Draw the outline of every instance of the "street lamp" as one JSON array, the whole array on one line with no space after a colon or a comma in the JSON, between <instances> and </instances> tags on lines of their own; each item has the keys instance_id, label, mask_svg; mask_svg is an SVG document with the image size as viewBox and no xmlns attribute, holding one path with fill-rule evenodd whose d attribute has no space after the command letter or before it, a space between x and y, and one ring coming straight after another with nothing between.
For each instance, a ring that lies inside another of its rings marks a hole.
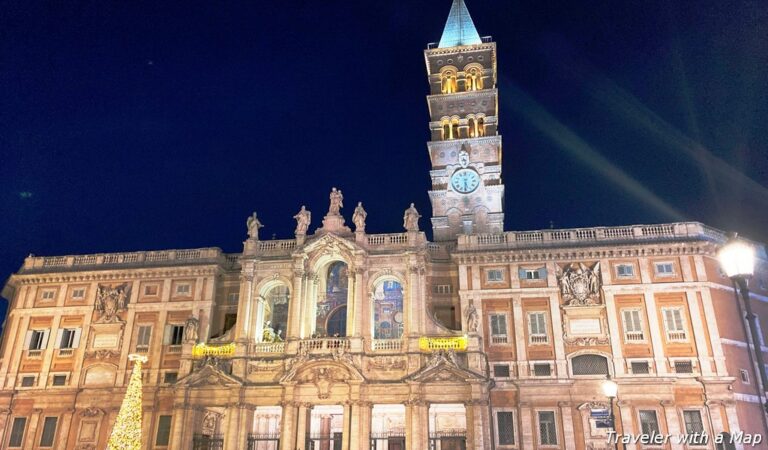
<instances>
[{"instance_id":1,"label":"street lamp","mask_svg":"<svg viewBox=\"0 0 768 450\"><path fill-rule=\"evenodd\" d=\"M618 432L616 425L614 413L614 400L617 396L618 390L618 385L611 377L608 373L606 380L602 384L602 389L605 396L609 398L610 402L609 411L609 418L611 426L615 434L614 449L618 450Z\"/></svg>"},{"instance_id":2,"label":"street lamp","mask_svg":"<svg viewBox=\"0 0 768 450\"><path fill-rule=\"evenodd\" d=\"M737 304L739 300L738 296L740 292L745 306L747 319L755 356L762 386L760 390L761 395L765 400L765 390L768 386L762 352L756 324L756 316L752 311L747 280L754 274L755 258L755 248L748 243L739 239L735 233L721 248L718 253L718 259L722 269L732 281ZM764 401L764 408L768 413L768 401Z\"/></svg>"}]
</instances>

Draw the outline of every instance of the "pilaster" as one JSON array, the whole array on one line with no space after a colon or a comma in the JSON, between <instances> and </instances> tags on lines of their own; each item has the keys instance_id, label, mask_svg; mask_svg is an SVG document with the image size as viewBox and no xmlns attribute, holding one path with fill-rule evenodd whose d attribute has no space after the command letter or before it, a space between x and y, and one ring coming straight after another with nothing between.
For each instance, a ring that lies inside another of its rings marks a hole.
<instances>
[{"instance_id":1,"label":"pilaster","mask_svg":"<svg viewBox=\"0 0 768 450\"><path fill-rule=\"evenodd\" d=\"M670 401L662 401L661 404L664 410L667 426L667 433L672 436L669 440L671 450L683 450L685 447L678 438L684 433L681 429L680 419L677 412L674 402Z\"/></svg>"},{"instance_id":2,"label":"pilaster","mask_svg":"<svg viewBox=\"0 0 768 450\"><path fill-rule=\"evenodd\" d=\"M557 402L560 409L560 414L562 418L562 422L564 438L564 446L565 450L576 450L576 441L573 422L572 406L570 402Z\"/></svg>"},{"instance_id":3,"label":"pilaster","mask_svg":"<svg viewBox=\"0 0 768 450\"><path fill-rule=\"evenodd\" d=\"M660 375L668 373L661 333L665 332L664 331L663 325L659 323L654 293L646 291L644 294L644 301L648 323L648 327L653 350L654 358L656 369L656 373ZM642 262L640 267L643 267Z\"/></svg>"},{"instance_id":4,"label":"pilaster","mask_svg":"<svg viewBox=\"0 0 768 450\"><path fill-rule=\"evenodd\" d=\"M613 292L605 292L604 297L606 305L606 311L608 326L608 334L610 337L610 341L613 358L614 371L615 375L622 375L626 373L625 366L621 344L622 329L617 319L618 315Z\"/></svg>"}]
</instances>

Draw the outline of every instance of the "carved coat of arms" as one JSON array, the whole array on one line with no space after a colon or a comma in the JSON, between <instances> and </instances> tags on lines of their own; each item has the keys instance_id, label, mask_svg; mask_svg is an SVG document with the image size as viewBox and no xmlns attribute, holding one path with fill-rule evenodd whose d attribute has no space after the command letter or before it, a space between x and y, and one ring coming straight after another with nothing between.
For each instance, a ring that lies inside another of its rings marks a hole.
<instances>
[{"instance_id":1,"label":"carved coat of arms","mask_svg":"<svg viewBox=\"0 0 768 450\"><path fill-rule=\"evenodd\" d=\"M600 262L595 263L591 268L581 262L577 264L573 263L566 266L562 270L558 268L557 274L560 288L563 298L568 306L586 306L597 305L601 303L600 296Z\"/></svg>"},{"instance_id":2,"label":"carved coat of arms","mask_svg":"<svg viewBox=\"0 0 768 450\"><path fill-rule=\"evenodd\" d=\"M102 286L98 286L96 300L95 309L100 315L96 322L99 323L108 323L123 322L117 314L121 311L126 310L129 298L129 289L127 283L116 287Z\"/></svg>"}]
</instances>

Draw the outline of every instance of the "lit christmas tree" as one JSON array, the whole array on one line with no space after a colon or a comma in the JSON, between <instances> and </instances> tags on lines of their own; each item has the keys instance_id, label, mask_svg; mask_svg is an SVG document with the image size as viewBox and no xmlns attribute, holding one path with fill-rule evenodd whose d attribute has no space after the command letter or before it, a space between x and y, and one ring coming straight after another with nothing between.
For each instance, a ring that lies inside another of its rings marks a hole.
<instances>
[{"instance_id":1,"label":"lit christmas tree","mask_svg":"<svg viewBox=\"0 0 768 450\"><path fill-rule=\"evenodd\" d=\"M107 450L140 450L142 446L141 441L142 415L142 363L147 362L147 357L142 355L130 354L129 360L135 362L131 375L127 390L117 417L114 427L107 445Z\"/></svg>"}]
</instances>

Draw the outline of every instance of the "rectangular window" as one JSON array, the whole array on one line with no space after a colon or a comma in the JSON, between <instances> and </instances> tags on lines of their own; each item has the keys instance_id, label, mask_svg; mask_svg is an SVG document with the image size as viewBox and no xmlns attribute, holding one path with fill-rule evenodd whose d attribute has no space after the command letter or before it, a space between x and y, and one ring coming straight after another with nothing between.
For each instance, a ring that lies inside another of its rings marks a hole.
<instances>
[{"instance_id":1,"label":"rectangular window","mask_svg":"<svg viewBox=\"0 0 768 450\"><path fill-rule=\"evenodd\" d=\"M166 325L165 332L164 340L164 344L167 345L178 346L182 344L184 327L183 325Z\"/></svg>"},{"instance_id":2,"label":"rectangular window","mask_svg":"<svg viewBox=\"0 0 768 450\"><path fill-rule=\"evenodd\" d=\"M633 374L649 374L649 363L646 361L634 361L632 362L631 363L631 370Z\"/></svg>"},{"instance_id":3,"label":"rectangular window","mask_svg":"<svg viewBox=\"0 0 768 450\"><path fill-rule=\"evenodd\" d=\"M548 363L535 363L533 367L534 376L539 377L546 377L551 376L551 365Z\"/></svg>"},{"instance_id":4,"label":"rectangular window","mask_svg":"<svg viewBox=\"0 0 768 450\"><path fill-rule=\"evenodd\" d=\"M506 344L508 341L507 333L506 314L490 314L491 336L491 344Z\"/></svg>"},{"instance_id":5,"label":"rectangular window","mask_svg":"<svg viewBox=\"0 0 768 450\"><path fill-rule=\"evenodd\" d=\"M616 273L618 278L629 278L634 277L634 266L631 264L618 264L616 267Z\"/></svg>"},{"instance_id":6,"label":"rectangular window","mask_svg":"<svg viewBox=\"0 0 768 450\"><path fill-rule=\"evenodd\" d=\"M178 373L176 372L166 372L164 375L164 383L167 384L172 384L176 383L178 375Z\"/></svg>"},{"instance_id":7,"label":"rectangular window","mask_svg":"<svg viewBox=\"0 0 768 450\"><path fill-rule=\"evenodd\" d=\"M683 411L685 426L686 434L700 434L704 432L703 422L700 411L696 410L690 410L688 411Z\"/></svg>"},{"instance_id":8,"label":"rectangular window","mask_svg":"<svg viewBox=\"0 0 768 450\"><path fill-rule=\"evenodd\" d=\"M55 386L62 386L66 385L66 379L67 379L66 375L55 375L53 376L52 385Z\"/></svg>"},{"instance_id":9,"label":"rectangular window","mask_svg":"<svg viewBox=\"0 0 768 450\"><path fill-rule=\"evenodd\" d=\"M171 424L171 420L172 416L168 415L161 415L159 418L158 423L156 439L155 446L166 446L169 444L169 440Z\"/></svg>"},{"instance_id":10,"label":"rectangular window","mask_svg":"<svg viewBox=\"0 0 768 450\"><path fill-rule=\"evenodd\" d=\"M9 443L9 448L19 448L23 445L23 440L26 424L26 417L16 417L13 422Z\"/></svg>"},{"instance_id":11,"label":"rectangular window","mask_svg":"<svg viewBox=\"0 0 768 450\"><path fill-rule=\"evenodd\" d=\"M494 364L493 369L494 377L499 378L509 378L510 376L510 369L508 364Z\"/></svg>"},{"instance_id":12,"label":"rectangular window","mask_svg":"<svg viewBox=\"0 0 768 450\"><path fill-rule=\"evenodd\" d=\"M75 329L61 329L61 337L60 344L59 348L64 349L70 349L74 348L75 339L76 331Z\"/></svg>"},{"instance_id":13,"label":"rectangular window","mask_svg":"<svg viewBox=\"0 0 768 450\"><path fill-rule=\"evenodd\" d=\"M40 447L52 447L53 445L56 432L57 424L57 417L45 417L43 427L43 429L40 440Z\"/></svg>"},{"instance_id":14,"label":"rectangular window","mask_svg":"<svg viewBox=\"0 0 768 450\"><path fill-rule=\"evenodd\" d=\"M56 291L53 289L45 289L44 291L43 289L41 296L42 300L53 300L55 296Z\"/></svg>"},{"instance_id":15,"label":"rectangular window","mask_svg":"<svg viewBox=\"0 0 768 450\"><path fill-rule=\"evenodd\" d=\"M670 262L664 262L662 263L655 263L655 269L657 276L674 276L674 264Z\"/></svg>"},{"instance_id":16,"label":"rectangular window","mask_svg":"<svg viewBox=\"0 0 768 450\"><path fill-rule=\"evenodd\" d=\"M452 286L449 284L440 284L436 285L433 285L433 293L436 294L448 294L452 293Z\"/></svg>"},{"instance_id":17,"label":"rectangular window","mask_svg":"<svg viewBox=\"0 0 768 450\"><path fill-rule=\"evenodd\" d=\"M28 348L30 350L40 350L44 349L46 343L48 331L46 330L32 330L30 333Z\"/></svg>"},{"instance_id":18,"label":"rectangular window","mask_svg":"<svg viewBox=\"0 0 768 450\"><path fill-rule=\"evenodd\" d=\"M23 376L22 379L21 386L24 387L33 387L35 383L35 377L33 376Z\"/></svg>"},{"instance_id":19,"label":"rectangular window","mask_svg":"<svg viewBox=\"0 0 768 450\"><path fill-rule=\"evenodd\" d=\"M531 280L535 280L540 279L540 275L538 270L529 269L525 269L525 279Z\"/></svg>"},{"instance_id":20,"label":"rectangular window","mask_svg":"<svg viewBox=\"0 0 768 450\"><path fill-rule=\"evenodd\" d=\"M546 445L553 446L557 445L557 438L555 416L555 411L538 411L539 429L539 441L540 445Z\"/></svg>"},{"instance_id":21,"label":"rectangular window","mask_svg":"<svg viewBox=\"0 0 768 450\"><path fill-rule=\"evenodd\" d=\"M503 276L503 271L499 269L492 269L486 271L487 281L490 282L499 282L504 281Z\"/></svg>"},{"instance_id":22,"label":"rectangular window","mask_svg":"<svg viewBox=\"0 0 768 450\"><path fill-rule=\"evenodd\" d=\"M544 344L548 342L548 338L546 326L546 312L532 312L528 313L529 335L529 340L531 344Z\"/></svg>"},{"instance_id":23,"label":"rectangular window","mask_svg":"<svg viewBox=\"0 0 768 450\"><path fill-rule=\"evenodd\" d=\"M497 419L498 441L499 445L515 446L515 429L513 412L509 411L499 411L497 414Z\"/></svg>"},{"instance_id":24,"label":"rectangular window","mask_svg":"<svg viewBox=\"0 0 768 450\"><path fill-rule=\"evenodd\" d=\"M744 384L750 384L750 382L749 375L747 371L743 369L739 369L741 382Z\"/></svg>"},{"instance_id":25,"label":"rectangular window","mask_svg":"<svg viewBox=\"0 0 768 450\"><path fill-rule=\"evenodd\" d=\"M638 309L623 309L622 312L623 323L624 329L625 341L629 342L638 341L643 341L644 338L641 320L641 311Z\"/></svg>"},{"instance_id":26,"label":"rectangular window","mask_svg":"<svg viewBox=\"0 0 768 450\"><path fill-rule=\"evenodd\" d=\"M233 304L237 304L239 300L239 293L237 292L232 292L227 295L227 303L231 305Z\"/></svg>"},{"instance_id":27,"label":"rectangular window","mask_svg":"<svg viewBox=\"0 0 768 450\"><path fill-rule=\"evenodd\" d=\"M682 308L678 307L672 308L663 308L664 325L667 338L668 341L686 341L687 339L686 331L684 325L682 315Z\"/></svg>"},{"instance_id":28,"label":"rectangular window","mask_svg":"<svg viewBox=\"0 0 768 450\"><path fill-rule=\"evenodd\" d=\"M655 410L640 410L639 412L641 427L641 433L645 435L658 434L660 433L656 412Z\"/></svg>"},{"instance_id":29,"label":"rectangular window","mask_svg":"<svg viewBox=\"0 0 768 450\"><path fill-rule=\"evenodd\" d=\"M72 299L74 299L79 300L84 298L85 296L85 288L74 288L72 292Z\"/></svg>"},{"instance_id":30,"label":"rectangular window","mask_svg":"<svg viewBox=\"0 0 768 450\"><path fill-rule=\"evenodd\" d=\"M693 365L691 361L675 361L674 364L675 372L681 374L693 374Z\"/></svg>"},{"instance_id":31,"label":"rectangular window","mask_svg":"<svg viewBox=\"0 0 768 450\"><path fill-rule=\"evenodd\" d=\"M181 283L176 285L176 294L178 295L182 295L186 296L190 295L191 289L191 285L188 283Z\"/></svg>"},{"instance_id":32,"label":"rectangular window","mask_svg":"<svg viewBox=\"0 0 768 450\"><path fill-rule=\"evenodd\" d=\"M141 347L146 349L150 344L151 335L152 329L152 325L143 325L138 327L137 336L137 348Z\"/></svg>"},{"instance_id":33,"label":"rectangular window","mask_svg":"<svg viewBox=\"0 0 768 450\"><path fill-rule=\"evenodd\" d=\"M153 285L145 285L144 290L144 295L147 296L154 296L158 295L159 290L159 286L155 284L151 284Z\"/></svg>"}]
</instances>

